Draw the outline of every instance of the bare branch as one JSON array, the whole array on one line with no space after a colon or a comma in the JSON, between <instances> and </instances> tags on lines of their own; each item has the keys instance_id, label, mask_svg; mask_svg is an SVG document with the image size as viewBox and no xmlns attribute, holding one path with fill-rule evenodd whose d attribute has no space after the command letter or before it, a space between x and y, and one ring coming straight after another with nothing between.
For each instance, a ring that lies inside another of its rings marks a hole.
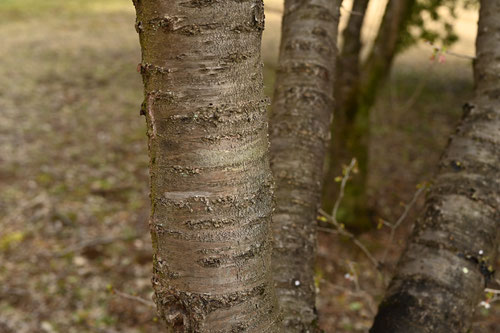
<instances>
[{"instance_id":1,"label":"bare branch","mask_svg":"<svg viewBox=\"0 0 500 333\"><path fill-rule=\"evenodd\" d=\"M390 224L389 226L391 230L390 235L389 241L385 249L385 250L381 261L383 265L386 261L387 256L390 248L394 240L395 232L397 228L401 225L406 218L411 209L414 205L421 194L427 187L428 186L423 185L414 193L413 197L410 202L406 205L404 210L402 214L394 224Z\"/></svg>"},{"instance_id":2,"label":"bare branch","mask_svg":"<svg viewBox=\"0 0 500 333\"><path fill-rule=\"evenodd\" d=\"M353 11L346 8L342 5L341 4L340 9L350 14L351 15L360 16L364 16L364 13L356 11Z\"/></svg>"},{"instance_id":3,"label":"bare branch","mask_svg":"<svg viewBox=\"0 0 500 333\"><path fill-rule=\"evenodd\" d=\"M377 269L379 270L380 264L373 256L369 251L355 236L355 235L345 229L344 225L339 223L336 218L339 207L342 200L344 196L345 188L350 175L354 168L356 164L356 160L357 159L353 158L348 166L344 169L343 176L341 182L339 195L333 207L331 215L330 215L320 208L319 212L325 219L336 227L338 233L351 239L365 254L370 260ZM320 230L326 231L327 228L323 228Z\"/></svg>"},{"instance_id":4,"label":"bare branch","mask_svg":"<svg viewBox=\"0 0 500 333\"><path fill-rule=\"evenodd\" d=\"M412 94L408 99L403 105L404 106L398 106L399 109L403 110L407 110L412 109L415 104L419 99L419 98L427 85L427 82L430 74L436 64L436 62L431 62L429 66L427 67L426 71L426 75L422 75L419 82L415 88L414 89Z\"/></svg>"},{"instance_id":5,"label":"bare branch","mask_svg":"<svg viewBox=\"0 0 500 333\"><path fill-rule=\"evenodd\" d=\"M488 288L485 288L484 291L488 293L497 294L495 295L500 295L500 290Z\"/></svg>"},{"instance_id":6,"label":"bare branch","mask_svg":"<svg viewBox=\"0 0 500 333\"><path fill-rule=\"evenodd\" d=\"M84 240L63 250L55 256L59 257L63 257L71 253L78 252L83 250L89 248L101 245L105 245L113 243L116 241L128 241L133 240L139 237L138 235L130 235L132 236L127 236L105 237L97 238Z\"/></svg>"},{"instance_id":7,"label":"bare branch","mask_svg":"<svg viewBox=\"0 0 500 333\"><path fill-rule=\"evenodd\" d=\"M337 228L338 235L339 234L345 236L352 240L354 244L356 244L369 259L376 268L379 269L380 267L380 263L373 256L370 252L355 236L355 235L348 231L342 226L334 219L323 210L321 208L318 212L322 215Z\"/></svg>"},{"instance_id":8,"label":"bare branch","mask_svg":"<svg viewBox=\"0 0 500 333\"><path fill-rule=\"evenodd\" d=\"M352 272L353 276L354 279L353 279L355 286L357 292L358 292L362 289L361 288L359 284L359 280L358 275L353 263L349 260L347 262L349 266L349 270Z\"/></svg>"},{"instance_id":9,"label":"bare branch","mask_svg":"<svg viewBox=\"0 0 500 333\"><path fill-rule=\"evenodd\" d=\"M318 226L317 229L321 231L333 234L339 234L339 232L335 229L330 228L326 227Z\"/></svg>"},{"instance_id":10,"label":"bare branch","mask_svg":"<svg viewBox=\"0 0 500 333\"><path fill-rule=\"evenodd\" d=\"M344 197L345 187L349 178L351 172L354 168L356 164L356 160L357 159L353 158L350 163L348 167L345 170L341 183L339 195L335 203L334 207L332 211L331 216L336 220L338 209L343 198Z\"/></svg>"},{"instance_id":11,"label":"bare branch","mask_svg":"<svg viewBox=\"0 0 500 333\"><path fill-rule=\"evenodd\" d=\"M112 289L112 293L117 295L117 296L137 302L149 307L154 308L156 308L156 306L154 302L144 299L144 298L128 294L115 289Z\"/></svg>"},{"instance_id":12,"label":"bare branch","mask_svg":"<svg viewBox=\"0 0 500 333\"><path fill-rule=\"evenodd\" d=\"M356 298L364 299L367 303L370 311L373 316L376 314L377 309L377 305L374 299L373 295L362 289L358 291L354 291L349 288L345 287L341 285L335 284L325 279L321 279L321 282L326 284L332 288L341 292L349 295Z\"/></svg>"},{"instance_id":13,"label":"bare branch","mask_svg":"<svg viewBox=\"0 0 500 333\"><path fill-rule=\"evenodd\" d=\"M444 48L435 46L432 42L428 41L424 42L432 47L433 47L436 52L453 56L460 58L472 60L475 60L476 58L477 57L473 56L457 53L450 51L449 51Z\"/></svg>"}]
</instances>

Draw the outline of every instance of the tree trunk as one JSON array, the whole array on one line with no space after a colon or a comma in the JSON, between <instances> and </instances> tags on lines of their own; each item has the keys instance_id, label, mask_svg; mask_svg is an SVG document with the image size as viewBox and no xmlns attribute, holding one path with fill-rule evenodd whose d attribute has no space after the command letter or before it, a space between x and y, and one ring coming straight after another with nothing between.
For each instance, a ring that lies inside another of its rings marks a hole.
<instances>
[{"instance_id":1,"label":"tree trunk","mask_svg":"<svg viewBox=\"0 0 500 333\"><path fill-rule=\"evenodd\" d=\"M273 225L275 242L272 262L280 306L284 312L284 324L287 332L313 332L317 330L317 315L315 305L314 263L316 244L316 219L321 197L322 172L329 138L329 131L331 120L332 100L336 51L336 42L340 0L286 0L283 22L279 64L274 96L271 120L271 165L276 182L276 210L273 217Z\"/></svg>"},{"instance_id":2,"label":"tree trunk","mask_svg":"<svg viewBox=\"0 0 500 333\"><path fill-rule=\"evenodd\" d=\"M142 112L146 117L148 126L151 184L151 212L150 223L154 252L153 284L159 316L167 322L168 332L281 332L270 266L272 243L271 233L272 183L268 159L268 131L260 54L261 35L264 25L263 0L236 1L232 0L135 0L138 30L142 49L142 62L140 66L145 88L145 100Z\"/></svg>"},{"instance_id":3,"label":"tree trunk","mask_svg":"<svg viewBox=\"0 0 500 333\"><path fill-rule=\"evenodd\" d=\"M360 58L362 47L361 33L367 8L370 0L354 0L347 25L343 32L343 45L337 60L335 88L335 102L337 107L335 109L335 122L337 123L340 117L344 117L343 113L338 111L348 109L345 103L351 103L355 102L360 78ZM333 130L337 129L336 125Z\"/></svg>"},{"instance_id":4,"label":"tree trunk","mask_svg":"<svg viewBox=\"0 0 500 333\"><path fill-rule=\"evenodd\" d=\"M360 84L360 105L357 109L347 110L348 118L354 119L360 111L363 111L363 107L367 109L371 108L375 101L376 94L381 86L388 78L393 61L401 41L402 31L405 31L410 20L413 8L417 0L389 0L378 34L370 53L366 61L363 65L361 73L362 76Z\"/></svg>"},{"instance_id":5,"label":"tree trunk","mask_svg":"<svg viewBox=\"0 0 500 333\"><path fill-rule=\"evenodd\" d=\"M426 202L425 213L417 223L405 251L398 264L397 271L381 304L372 329L372 333L393 332L410 333L431 332L436 333L469 332L473 314L485 285L491 277L500 235L500 22L500 0L482 0L481 5L477 43L477 57L474 67L476 96L471 104L466 104L464 117L456 132L452 137L440 163L440 170Z\"/></svg>"},{"instance_id":6,"label":"tree trunk","mask_svg":"<svg viewBox=\"0 0 500 333\"><path fill-rule=\"evenodd\" d=\"M338 101L336 113L340 123L332 129L333 143L330 150L329 157L330 162L323 191L323 206L327 211L331 210L337 197L338 187L332 179L340 175L343 164L348 164L352 157L357 158L359 171L346 188L340 218L350 229L360 231L368 229L372 226L371 211L366 193L368 172L370 125L370 110L373 106L378 92L387 79L400 41L401 31L405 29L410 19L415 0L389 0L382 21L377 37L365 63L359 68L359 53L361 49L360 32L362 21L362 16L352 14L348 26L348 30L344 33L346 50L342 49L341 59L347 59L341 63L349 66L342 66L341 83L347 83L345 89L336 84L336 91L343 91ZM367 4L358 0L359 11L363 14Z\"/></svg>"},{"instance_id":7,"label":"tree trunk","mask_svg":"<svg viewBox=\"0 0 500 333\"><path fill-rule=\"evenodd\" d=\"M361 32L369 0L354 0L348 23L343 33L343 46L337 61L337 78L335 84L335 106L334 110L335 118L335 125L331 129L332 137L328 157L328 168L326 174L322 197L323 207L326 211L331 212L338 195L338 186L334 181L335 177L340 176L342 172L342 166L348 164L350 159L357 155L349 148L344 140L349 137L351 129L350 122L347 118L347 110L357 108L357 103L360 75L360 54L362 49ZM348 192L343 201L341 221L353 229L367 229L371 223L365 212L354 212L355 207L351 204L356 202L357 195L352 192ZM358 195L363 195L365 188L362 192ZM350 186L346 189L350 191Z\"/></svg>"}]
</instances>

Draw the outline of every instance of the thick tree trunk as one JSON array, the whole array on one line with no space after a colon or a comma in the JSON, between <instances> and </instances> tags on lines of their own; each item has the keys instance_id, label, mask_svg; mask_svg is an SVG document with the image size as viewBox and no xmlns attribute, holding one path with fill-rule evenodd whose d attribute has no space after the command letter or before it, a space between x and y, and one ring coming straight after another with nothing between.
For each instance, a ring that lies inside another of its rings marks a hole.
<instances>
[{"instance_id":1,"label":"thick tree trunk","mask_svg":"<svg viewBox=\"0 0 500 333\"><path fill-rule=\"evenodd\" d=\"M343 163L347 165L352 156L357 159L359 172L346 188L342 208L343 213L342 220L347 226L354 230L365 230L371 227L371 213L366 193L368 174L369 144L370 130L370 110L373 106L378 92L387 79L400 41L401 31L405 29L409 21L415 0L389 0L382 21L377 37L365 63L359 68L359 53L361 49L360 32L361 17L351 16L348 28L352 24L351 30L347 30L344 35L346 51L343 48L341 55L345 52L346 62L350 66L342 66L341 80L347 83L346 88L342 88L336 85L336 90L347 89L345 93L339 99L336 112L340 123L332 129L333 143L330 150L329 157L330 164L326 175L323 193L323 206L328 212L332 208L337 196L338 186L332 180L341 173ZM367 4L358 0L360 13L364 13ZM357 57L353 56L354 52L358 52Z\"/></svg>"},{"instance_id":2,"label":"thick tree trunk","mask_svg":"<svg viewBox=\"0 0 500 333\"><path fill-rule=\"evenodd\" d=\"M273 217L273 225L275 242L272 262L280 306L284 312L284 324L287 332L314 332L317 328L317 317L315 305L314 262L316 244L316 218L320 200L323 167L331 120L333 86L336 52L336 42L340 0L286 0L282 29L282 36L278 71L274 96L271 120L271 165L276 182L276 210Z\"/></svg>"},{"instance_id":3,"label":"thick tree trunk","mask_svg":"<svg viewBox=\"0 0 500 333\"><path fill-rule=\"evenodd\" d=\"M142 48L142 62L140 67L145 87L145 100L143 111L147 118L149 140L152 208L150 222L154 253L153 283L159 316L167 322L168 332L281 332L270 266L272 243L271 233L272 183L268 159L268 132L260 53L261 35L264 25L263 0L236 1L232 0L135 0L138 30Z\"/></svg>"},{"instance_id":4,"label":"thick tree trunk","mask_svg":"<svg viewBox=\"0 0 500 333\"><path fill-rule=\"evenodd\" d=\"M439 173L426 202L425 213L417 223L384 300L381 304L371 333L392 332L410 333L431 332L436 333L469 332L472 317L482 291L491 276L500 237L500 19L500 0L483 0L481 4L477 44L477 59L474 67L476 86L476 96L472 103L466 105L464 118L452 138L441 160Z\"/></svg>"}]
</instances>

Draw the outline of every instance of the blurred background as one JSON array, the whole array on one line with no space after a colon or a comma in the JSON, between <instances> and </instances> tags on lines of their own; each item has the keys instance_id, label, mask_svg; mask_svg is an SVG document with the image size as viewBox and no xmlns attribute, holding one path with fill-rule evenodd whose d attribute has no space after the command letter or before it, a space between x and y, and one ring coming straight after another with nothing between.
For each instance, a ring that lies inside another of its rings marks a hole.
<instances>
[{"instance_id":1,"label":"blurred background","mask_svg":"<svg viewBox=\"0 0 500 333\"><path fill-rule=\"evenodd\" d=\"M145 121L139 114L143 94L141 78L136 69L140 59L140 47L134 27L135 13L131 0L0 0L0 333L47 332L157 332L161 327L151 306L151 251L148 227L148 162ZM416 185L431 179L448 138L461 116L462 105L472 94L471 59L449 56L442 61L430 61L434 49L426 43L419 43L398 55L389 79L379 95L370 116L371 128L368 195L379 219L395 221L416 192ZM374 269L368 259L349 241L330 233L321 233L317 271L321 325L326 332L367 332L388 278ZM266 27L263 43L266 94L271 97L278 54L283 1L266 0ZM473 57L478 8L458 11L454 26L459 39L449 50ZM373 41L385 7L385 1L371 1L362 37L368 46ZM498 332L500 328L498 308L481 306L472 332ZM359 236L375 256L385 251L390 231L382 226ZM396 233L396 242L390 249L388 259L392 265L397 259L412 221L421 208L422 197L414 206L406 222ZM341 9L341 27L345 26L351 2L346 0Z\"/></svg>"}]
</instances>

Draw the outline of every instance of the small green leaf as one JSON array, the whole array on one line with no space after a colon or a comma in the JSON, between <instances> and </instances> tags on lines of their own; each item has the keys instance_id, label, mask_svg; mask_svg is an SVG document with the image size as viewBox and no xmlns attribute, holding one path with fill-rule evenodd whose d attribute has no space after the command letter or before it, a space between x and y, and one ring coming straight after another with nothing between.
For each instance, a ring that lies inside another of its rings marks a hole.
<instances>
[{"instance_id":1,"label":"small green leaf","mask_svg":"<svg viewBox=\"0 0 500 333\"><path fill-rule=\"evenodd\" d=\"M357 311L360 310L363 306L364 305L360 302L353 302L349 304L349 309L353 311Z\"/></svg>"},{"instance_id":2,"label":"small green leaf","mask_svg":"<svg viewBox=\"0 0 500 333\"><path fill-rule=\"evenodd\" d=\"M329 220L325 217L323 216L319 216L318 215L317 220L324 222L326 222Z\"/></svg>"}]
</instances>

